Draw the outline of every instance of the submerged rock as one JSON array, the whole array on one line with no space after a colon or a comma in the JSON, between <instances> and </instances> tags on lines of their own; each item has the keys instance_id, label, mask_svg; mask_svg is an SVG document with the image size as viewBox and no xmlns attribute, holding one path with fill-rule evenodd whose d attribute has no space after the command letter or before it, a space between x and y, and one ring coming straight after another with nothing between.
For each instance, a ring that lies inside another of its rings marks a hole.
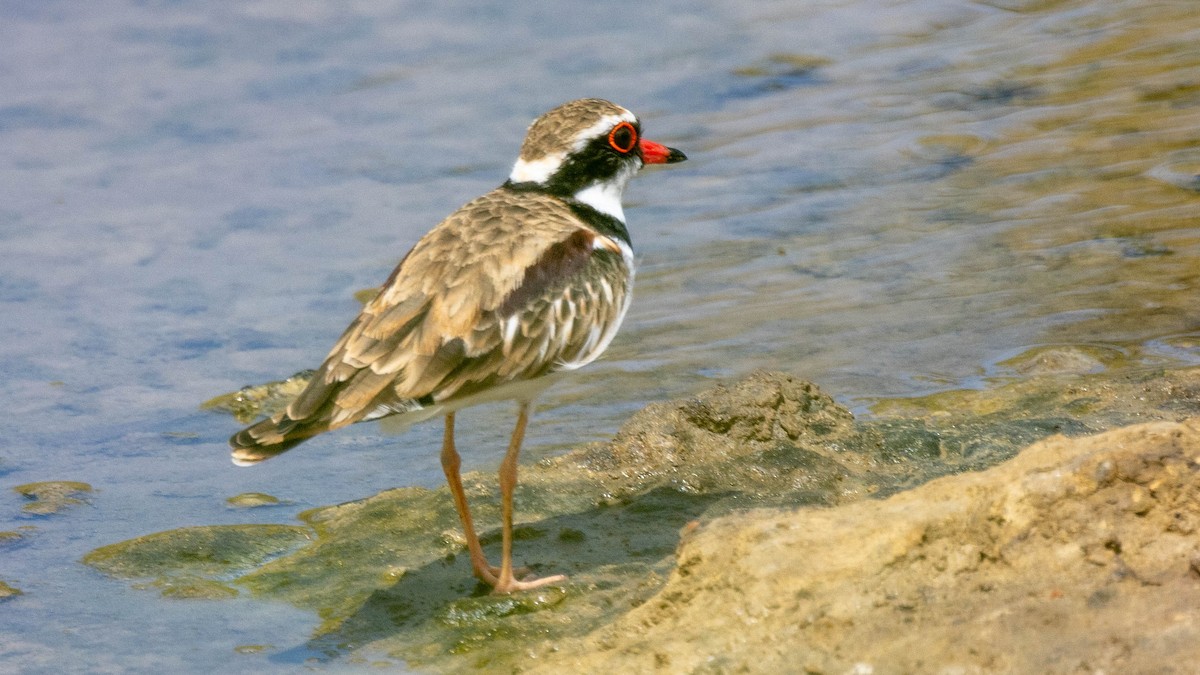
<instances>
[{"instance_id":1,"label":"submerged rock","mask_svg":"<svg viewBox=\"0 0 1200 675\"><path fill-rule=\"evenodd\" d=\"M157 533L95 549L85 556L81 562L113 577L141 581L140 587L159 589L164 596L187 598L216 598L237 596L237 590L226 582L304 544L313 536L307 527L267 524L263 525L231 525L191 527Z\"/></svg>"},{"instance_id":2,"label":"submerged rock","mask_svg":"<svg viewBox=\"0 0 1200 675\"><path fill-rule=\"evenodd\" d=\"M0 581L0 601L9 599L24 594L21 590L2 581Z\"/></svg>"},{"instance_id":3,"label":"submerged rock","mask_svg":"<svg viewBox=\"0 0 1200 675\"><path fill-rule=\"evenodd\" d=\"M67 508L85 503L82 496L91 492L92 488L89 484L75 481L45 481L15 486L13 490L32 501L23 507L23 511L37 515L49 515L58 513Z\"/></svg>"},{"instance_id":4,"label":"submerged rock","mask_svg":"<svg viewBox=\"0 0 1200 675\"><path fill-rule=\"evenodd\" d=\"M219 395L201 404L202 409L228 412L241 423L248 423L261 415L271 415L281 410L302 391L311 379L314 371L306 370L298 372L287 379L256 385L248 385L237 391Z\"/></svg>"},{"instance_id":5,"label":"submerged rock","mask_svg":"<svg viewBox=\"0 0 1200 675\"><path fill-rule=\"evenodd\" d=\"M226 503L231 507L236 508L255 508L267 506L277 506L282 504L281 500L271 495L263 493L252 492L250 493L242 493L226 499Z\"/></svg>"}]
</instances>

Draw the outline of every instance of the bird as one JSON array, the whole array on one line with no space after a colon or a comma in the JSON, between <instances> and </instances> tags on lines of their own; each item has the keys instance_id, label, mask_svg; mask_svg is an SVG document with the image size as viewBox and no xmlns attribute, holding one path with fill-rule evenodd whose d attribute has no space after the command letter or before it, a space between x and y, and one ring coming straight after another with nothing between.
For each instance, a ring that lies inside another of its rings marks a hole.
<instances>
[{"instance_id":1,"label":"bird","mask_svg":"<svg viewBox=\"0 0 1200 675\"><path fill-rule=\"evenodd\" d=\"M627 182L646 165L684 162L685 153L642 137L641 122L630 110L601 98L585 98L561 104L532 121L506 182L464 205L419 239L337 341L308 384L285 409L231 436L233 463L246 467L267 460L318 434L359 422L397 416L402 426L443 415L441 463L463 529L474 576L501 595L565 582L563 574L537 578L512 566L513 493L517 483L518 459L533 401L558 374L575 370L599 358L615 336L630 305L635 263L621 200ZM489 565L475 530L460 475L461 460L454 441L455 412L475 404L508 400L517 402L516 421L498 474L501 497L501 565Z\"/></svg>"}]
</instances>

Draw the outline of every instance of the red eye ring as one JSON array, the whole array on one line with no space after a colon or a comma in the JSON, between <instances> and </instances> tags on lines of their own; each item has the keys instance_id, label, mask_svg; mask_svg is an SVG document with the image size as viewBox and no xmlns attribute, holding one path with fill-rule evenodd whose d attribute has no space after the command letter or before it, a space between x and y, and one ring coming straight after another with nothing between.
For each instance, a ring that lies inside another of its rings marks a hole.
<instances>
[{"instance_id":1,"label":"red eye ring","mask_svg":"<svg viewBox=\"0 0 1200 675\"><path fill-rule=\"evenodd\" d=\"M637 147L638 141L638 134L636 129L631 123L623 121L614 127L608 136L608 140L610 147L619 152L625 154L629 153Z\"/></svg>"}]
</instances>

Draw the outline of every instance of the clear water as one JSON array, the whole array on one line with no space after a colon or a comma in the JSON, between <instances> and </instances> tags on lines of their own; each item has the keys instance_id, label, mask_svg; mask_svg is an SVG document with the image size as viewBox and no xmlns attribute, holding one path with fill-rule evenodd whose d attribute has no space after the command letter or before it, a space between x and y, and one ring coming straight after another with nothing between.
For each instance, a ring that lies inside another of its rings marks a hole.
<instances>
[{"instance_id":1,"label":"clear water","mask_svg":"<svg viewBox=\"0 0 1200 675\"><path fill-rule=\"evenodd\" d=\"M389 3L0 0L0 318L0 527L23 535L0 548L0 579L24 592L0 605L0 671L294 670L317 618L275 603L172 601L101 576L77 562L93 547L188 524L288 522L302 509L360 498L397 485L439 485L438 424L382 439L375 424L344 430L253 470L230 465L225 440L238 424L197 406L212 396L314 366L356 311L353 292L379 283L417 237L455 207L504 180L527 122L550 106L584 95L610 98L639 112L649 137L687 151L689 163L644 173L629 190L626 210L641 261L635 304L607 358L547 393L529 434L528 460L610 435L632 410L763 366L806 376L861 412L874 400L986 384L1015 353L1046 344L1105 345L1167 367L1199 362L1200 156L1192 147L1200 129L1200 20L1190 4L1048 0L596 3ZM494 468L510 409L496 405L463 415L459 442L469 468ZM49 516L29 515L13 485L70 479L94 486L86 504ZM224 501L242 492L270 492L283 506L238 511Z\"/></svg>"}]
</instances>

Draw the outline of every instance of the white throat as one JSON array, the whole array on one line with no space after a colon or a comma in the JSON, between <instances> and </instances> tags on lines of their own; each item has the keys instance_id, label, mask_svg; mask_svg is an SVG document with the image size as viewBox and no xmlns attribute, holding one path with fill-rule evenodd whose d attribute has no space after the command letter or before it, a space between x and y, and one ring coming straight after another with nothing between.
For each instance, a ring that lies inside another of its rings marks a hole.
<instances>
[{"instance_id":1,"label":"white throat","mask_svg":"<svg viewBox=\"0 0 1200 675\"><path fill-rule=\"evenodd\" d=\"M625 224L625 219L622 204L623 186L609 182L597 183L575 193L574 199L618 220Z\"/></svg>"},{"instance_id":2,"label":"white throat","mask_svg":"<svg viewBox=\"0 0 1200 675\"><path fill-rule=\"evenodd\" d=\"M637 165L629 165L626 169L606 181L594 183L580 190L574 194L574 199L618 220L624 224L625 220L622 203L623 192L628 182L638 170Z\"/></svg>"}]
</instances>

